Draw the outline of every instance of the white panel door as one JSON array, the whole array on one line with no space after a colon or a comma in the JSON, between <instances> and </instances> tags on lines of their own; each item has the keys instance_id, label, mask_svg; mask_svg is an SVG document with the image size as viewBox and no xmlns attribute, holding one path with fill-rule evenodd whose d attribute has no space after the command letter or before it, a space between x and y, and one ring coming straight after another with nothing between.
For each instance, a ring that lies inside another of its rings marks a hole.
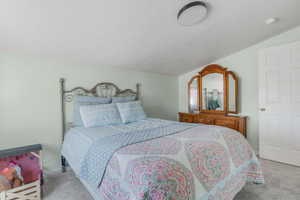
<instances>
[{"instance_id":1,"label":"white panel door","mask_svg":"<svg viewBox=\"0 0 300 200\"><path fill-rule=\"evenodd\" d=\"M291 164L300 166L300 42L296 42L296 43L273 47L262 50L259 54L259 104L260 108L259 115L259 147L260 157L268 159Z\"/></svg>"}]
</instances>

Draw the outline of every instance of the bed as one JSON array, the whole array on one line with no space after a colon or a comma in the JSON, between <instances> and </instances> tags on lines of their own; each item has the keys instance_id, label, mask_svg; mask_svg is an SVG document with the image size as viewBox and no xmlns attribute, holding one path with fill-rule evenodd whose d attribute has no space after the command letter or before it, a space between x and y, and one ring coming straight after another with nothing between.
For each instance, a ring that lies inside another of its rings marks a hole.
<instances>
[{"instance_id":1,"label":"bed","mask_svg":"<svg viewBox=\"0 0 300 200\"><path fill-rule=\"evenodd\" d=\"M65 90L63 78L61 83L63 126L62 166L64 171L67 163L87 189L95 200L140 200L144 199L151 200L232 200L247 182L251 183L262 184L264 180L260 164L253 150L244 137L234 130L222 127L199 124L191 124L152 118L145 118L134 122L87 128L80 126L72 127L67 132L66 121L65 102L70 102L74 95L89 95L100 96L102 89L106 90L105 96L118 96L135 95L135 100L139 99L139 84L136 91L130 90L121 90L115 85L111 83L101 83L89 90L79 87L69 90ZM115 92L106 92L111 89Z\"/></svg>"}]
</instances>

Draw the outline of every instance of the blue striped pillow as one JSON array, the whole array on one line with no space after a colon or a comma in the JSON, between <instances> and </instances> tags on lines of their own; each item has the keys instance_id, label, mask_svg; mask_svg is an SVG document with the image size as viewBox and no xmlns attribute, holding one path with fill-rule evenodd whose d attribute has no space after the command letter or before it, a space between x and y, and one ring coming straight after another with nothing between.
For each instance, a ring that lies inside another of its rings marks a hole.
<instances>
[{"instance_id":1,"label":"blue striped pillow","mask_svg":"<svg viewBox=\"0 0 300 200\"><path fill-rule=\"evenodd\" d=\"M135 101L136 100L136 96L125 96L121 97L123 96L119 96L117 97L112 97L112 103L117 103L126 102Z\"/></svg>"}]
</instances>

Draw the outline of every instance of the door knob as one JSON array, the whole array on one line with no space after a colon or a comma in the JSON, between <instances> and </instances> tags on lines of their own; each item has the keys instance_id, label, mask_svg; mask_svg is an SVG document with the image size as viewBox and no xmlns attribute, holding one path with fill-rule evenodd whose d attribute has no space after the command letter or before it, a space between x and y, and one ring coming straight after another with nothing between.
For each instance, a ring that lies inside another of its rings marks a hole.
<instances>
[{"instance_id":1,"label":"door knob","mask_svg":"<svg viewBox=\"0 0 300 200\"><path fill-rule=\"evenodd\" d=\"M264 112L265 110L266 112L266 108L260 108L260 111Z\"/></svg>"}]
</instances>

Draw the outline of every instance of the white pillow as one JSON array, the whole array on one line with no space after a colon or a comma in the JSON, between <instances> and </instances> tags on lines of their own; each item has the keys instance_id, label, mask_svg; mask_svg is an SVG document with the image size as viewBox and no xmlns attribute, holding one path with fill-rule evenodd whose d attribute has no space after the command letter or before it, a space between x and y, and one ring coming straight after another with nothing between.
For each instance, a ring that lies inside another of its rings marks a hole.
<instances>
[{"instance_id":1,"label":"white pillow","mask_svg":"<svg viewBox=\"0 0 300 200\"><path fill-rule=\"evenodd\" d=\"M74 100L73 109L73 124L76 126L83 126L83 124L80 113L80 106L85 105L105 104L107 104L111 103L112 100L109 96L108 98L104 97L85 96L75 96Z\"/></svg>"},{"instance_id":2,"label":"white pillow","mask_svg":"<svg viewBox=\"0 0 300 200\"><path fill-rule=\"evenodd\" d=\"M134 101L130 102L122 103L117 103L117 106L123 123L135 122L136 121L141 120L146 118L146 115L144 111L140 101Z\"/></svg>"}]
</instances>

